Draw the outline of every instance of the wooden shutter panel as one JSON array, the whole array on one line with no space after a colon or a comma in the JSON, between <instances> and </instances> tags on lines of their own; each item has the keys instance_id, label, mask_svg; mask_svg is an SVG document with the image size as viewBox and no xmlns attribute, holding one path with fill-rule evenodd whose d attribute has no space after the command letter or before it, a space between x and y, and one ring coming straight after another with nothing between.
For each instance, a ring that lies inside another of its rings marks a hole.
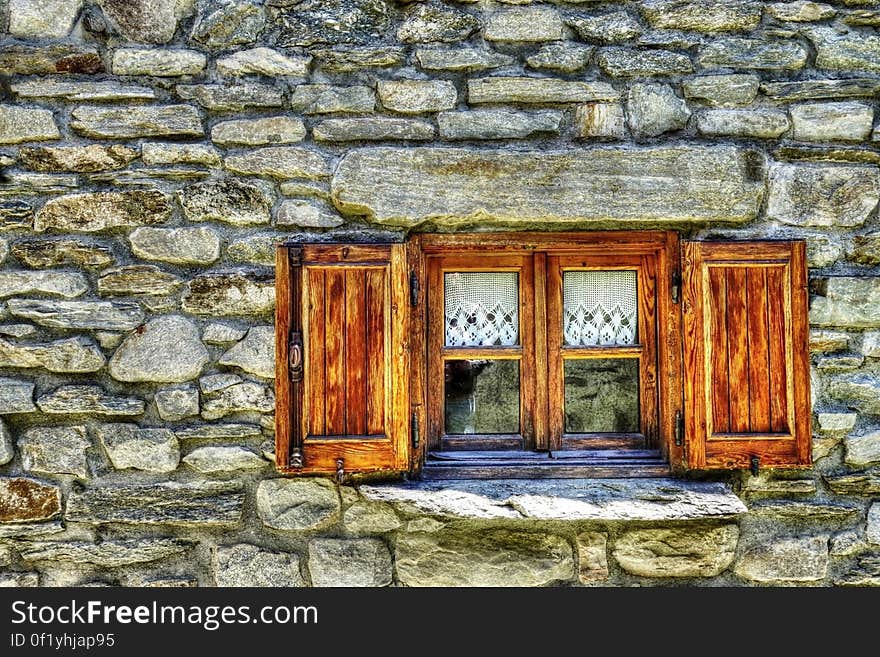
<instances>
[{"instance_id":1,"label":"wooden shutter panel","mask_svg":"<svg viewBox=\"0 0 880 657\"><path fill-rule=\"evenodd\" d=\"M740 468L805 466L811 464L811 427L808 335L808 300L804 242L683 242L683 289L685 440L687 463L690 468Z\"/></svg>"},{"instance_id":2,"label":"wooden shutter panel","mask_svg":"<svg viewBox=\"0 0 880 657\"><path fill-rule=\"evenodd\" d=\"M279 470L292 474L332 474L340 478L355 473L404 472L409 469L409 426L407 421L409 402L408 349L409 307L405 244L305 244L279 247L277 260L276 355L279 371L277 376L276 459Z\"/></svg>"}]
</instances>

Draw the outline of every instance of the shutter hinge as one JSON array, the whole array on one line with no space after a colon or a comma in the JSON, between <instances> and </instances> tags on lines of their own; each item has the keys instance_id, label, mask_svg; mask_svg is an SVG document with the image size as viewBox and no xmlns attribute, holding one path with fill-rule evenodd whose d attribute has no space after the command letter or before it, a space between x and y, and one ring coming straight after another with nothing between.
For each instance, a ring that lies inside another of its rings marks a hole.
<instances>
[{"instance_id":1,"label":"shutter hinge","mask_svg":"<svg viewBox=\"0 0 880 657\"><path fill-rule=\"evenodd\" d=\"M684 419L681 411L676 411L674 418L674 442L676 446L682 446L684 437Z\"/></svg>"},{"instance_id":2,"label":"shutter hinge","mask_svg":"<svg viewBox=\"0 0 880 657\"><path fill-rule=\"evenodd\" d=\"M420 440L420 433L419 416L417 411L413 411L411 417L411 440L413 449L418 449Z\"/></svg>"},{"instance_id":3,"label":"shutter hinge","mask_svg":"<svg viewBox=\"0 0 880 657\"><path fill-rule=\"evenodd\" d=\"M752 456L750 460L750 468L752 476L758 476L759 472L760 462L760 456Z\"/></svg>"},{"instance_id":4,"label":"shutter hinge","mask_svg":"<svg viewBox=\"0 0 880 657\"><path fill-rule=\"evenodd\" d=\"M304 467L303 461L302 450L298 447L292 448L290 459L290 467L300 469Z\"/></svg>"},{"instance_id":5,"label":"shutter hinge","mask_svg":"<svg viewBox=\"0 0 880 657\"><path fill-rule=\"evenodd\" d=\"M672 273L671 280L671 294L673 303L678 304L680 300L682 277L682 273L677 269Z\"/></svg>"},{"instance_id":6,"label":"shutter hinge","mask_svg":"<svg viewBox=\"0 0 880 657\"><path fill-rule=\"evenodd\" d=\"M302 247L298 246L296 247L288 247L288 253L289 265L292 267L297 267L301 266L302 262L302 255L303 251Z\"/></svg>"},{"instance_id":7,"label":"shutter hinge","mask_svg":"<svg viewBox=\"0 0 880 657\"><path fill-rule=\"evenodd\" d=\"M418 274L413 270L410 274L409 282L410 288L410 301L412 307L417 307L419 302L419 296L420 290Z\"/></svg>"},{"instance_id":8,"label":"shutter hinge","mask_svg":"<svg viewBox=\"0 0 880 657\"><path fill-rule=\"evenodd\" d=\"M288 344L289 351L288 355L289 373L290 380L293 382L298 382L302 380L303 376L303 354L302 335L300 331L291 331Z\"/></svg>"},{"instance_id":9,"label":"shutter hinge","mask_svg":"<svg viewBox=\"0 0 880 657\"><path fill-rule=\"evenodd\" d=\"M335 463L336 465L336 481L341 485L344 481L345 476L344 467L344 461L342 458L338 458Z\"/></svg>"}]
</instances>

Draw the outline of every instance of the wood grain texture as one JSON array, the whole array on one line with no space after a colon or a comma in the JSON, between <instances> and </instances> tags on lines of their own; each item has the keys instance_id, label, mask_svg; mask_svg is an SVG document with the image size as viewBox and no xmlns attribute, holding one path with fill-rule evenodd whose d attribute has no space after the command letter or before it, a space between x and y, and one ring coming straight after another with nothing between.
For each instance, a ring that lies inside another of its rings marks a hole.
<instances>
[{"instance_id":1,"label":"wood grain texture","mask_svg":"<svg viewBox=\"0 0 880 657\"><path fill-rule=\"evenodd\" d=\"M275 417L276 467L282 470L287 468L289 464L291 443L291 432L297 425L297 418L292 415L293 403L289 370L288 337L291 326L291 280L289 256L289 248L280 245L276 250L276 258L275 351L276 373L275 384L276 406Z\"/></svg>"},{"instance_id":2,"label":"wood grain texture","mask_svg":"<svg viewBox=\"0 0 880 657\"><path fill-rule=\"evenodd\" d=\"M346 280L346 271L341 269L325 269L326 290L324 310L325 314L325 337L324 350L326 381L325 391L326 405L325 435L344 435L346 431L346 399L345 395L346 359L345 322Z\"/></svg>"},{"instance_id":3,"label":"wood grain texture","mask_svg":"<svg viewBox=\"0 0 880 657\"><path fill-rule=\"evenodd\" d=\"M323 269L309 269L306 276L306 332L304 338L306 350L305 376L306 382L306 393L309 398L306 435L326 435L326 398L327 394L326 381L326 335L325 331L326 303L325 273Z\"/></svg>"},{"instance_id":4,"label":"wood grain texture","mask_svg":"<svg viewBox=\"0 0 880 657\"><path fill-rule=\"evenodd\" d=\"M416 306L410 308L410 347L409 352L410 374L410 419L415 416L419 433L417 445L411 445L411 472L418 473L421 469L425 458L427 442L428 424L426 400L427 374L427 343L426 311L427 305L425 264L420 242L420 236L414 236L407 245L407 267L417 286Z\"/></svg>"},{"instance_id":5,"label":"wood grain texture","mask_svg":"<svg viewBox=\"0 0 880 657\"><path fill-rule=\"evenodd\" d=\"M366 333L364 346L366 357L366 434L371 435L383 434L385 425L385 342L384 338L385 308L384 272L372 269L364 272L366 280L365 301L365 315Z\"/></svg>"},{"instance_id":6,"label":"wood grain texture","mask_svg":"<svg viewBox=\"0 0 880 657\"><path fill-rule=\"evenodd\" d=\"M749 356L748 368L749 396L749 432L770 432L770 393L769 344L767 310L766 267L746 270L747 321L748 350Z\"/></svg>"},{"instance_id":7,"label":"wood grain texture","mask_svg":"<svg viewBox=\"0 0 880 657\"><path fill-rule=\"evenodd\" d=\"M749 356L748 349L747 307L746 290L746 270L742 268L725 268L727 283L727 313L728 359L727 369L729 385L730 431L737 433L749 431L749 407L750 401L748 371ZM710 344L714 350L714 334ZM722 375L713 371L712 377ZM709 299L704 299L704 303Z\"/></svg>"}]
</instances>

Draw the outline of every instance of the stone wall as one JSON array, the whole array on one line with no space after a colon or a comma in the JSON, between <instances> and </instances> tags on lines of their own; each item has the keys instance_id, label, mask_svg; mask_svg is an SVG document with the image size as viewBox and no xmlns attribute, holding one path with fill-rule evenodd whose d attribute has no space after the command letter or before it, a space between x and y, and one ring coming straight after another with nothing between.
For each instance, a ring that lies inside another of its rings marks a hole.
<instances>
[{"instance_id":1,"label":"stone wall","mask_svg":"<svg viewBox=\"0 0 880 657\"><path fill-rule=\"evenodd\" d=\"M0 585L276 585L561 584L706 583L880 584L880 130L875 126L880 77L880 0L790 2L657 0L630 1L432 0L3 0L0 4L0 318ZM697 237L795 236L809 241L816 467L808 471L722 477L720 482L507 482L437 485L338 486L327 481L279 479L273 471L273 245L295 236L399 237L412 228L632 228L663 225Z\"/></svg>"}]
</instances>

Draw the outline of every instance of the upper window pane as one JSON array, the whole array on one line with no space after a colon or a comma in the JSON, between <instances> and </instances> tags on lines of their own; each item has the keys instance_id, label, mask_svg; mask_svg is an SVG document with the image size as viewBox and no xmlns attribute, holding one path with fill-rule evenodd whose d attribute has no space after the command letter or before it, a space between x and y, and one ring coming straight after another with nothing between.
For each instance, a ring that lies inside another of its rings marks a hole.
<instances>
[{"instance_id":1,"label":"upper window pane","mask_svg":"<svg viewBox=\"0 0 880 657\"><path fill-rule=\"evenodd\" d=\"M514 272L454 272L445 274L445 345L476 347L517 345L519 340L518 293L518 275Z\"/></svg>"},{"instance_id":2,"label":"upper window pane","mask_svg":"<svg viewBox=\"0 0 880 657\"><path fill-rule=\"evenodd\" d=\"M618 346L635 344L637 339L637 273L633 271L607 271L592 270L588 271L564 271L563 296L563 335L565 346Z\"/></svg>"}]
</instances>

